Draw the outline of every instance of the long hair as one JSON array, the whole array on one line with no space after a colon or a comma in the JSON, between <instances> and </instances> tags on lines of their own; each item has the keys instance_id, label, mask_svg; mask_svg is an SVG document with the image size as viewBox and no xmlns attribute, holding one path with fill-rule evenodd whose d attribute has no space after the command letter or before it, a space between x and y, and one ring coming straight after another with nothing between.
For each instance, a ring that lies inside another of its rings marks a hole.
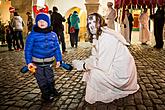
<instances>
[{"instance_id":1,"label":"long hair","mask_svg":"<svg viewBox=\"0 0 165 110\"><path fill-rule=\"evenodd\" d=\"M89 29L89 27L88 20L94 16L96 17L96 29L97 27L96 39L98 39L98 38L101 34L102 32L101 27L106 26L105 20L104 19L100 14L96 13L91 13L93 14L89 14L87 18L87 30L89 35L88 38L89 36L89 41L92 42L93 37L91 36L93 36Z\"/></svg>"}]
</instances>

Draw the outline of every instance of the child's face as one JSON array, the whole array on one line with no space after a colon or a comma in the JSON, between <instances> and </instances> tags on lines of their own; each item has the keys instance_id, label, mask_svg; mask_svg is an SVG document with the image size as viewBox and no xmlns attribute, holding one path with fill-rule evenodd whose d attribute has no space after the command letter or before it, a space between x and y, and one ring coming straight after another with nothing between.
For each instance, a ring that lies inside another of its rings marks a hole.
<instances>
[{"instance_id":1,"label":"child's face","mask_svg":"<svg viewBox=\"0 0 165 110\"><path fill-rule=\"evenodd\" d=\"M38 23L38 27L42 29L47 28L48 27L48 23L47 22L43 20L39 20Z\"/></svg>"}]
</instances>

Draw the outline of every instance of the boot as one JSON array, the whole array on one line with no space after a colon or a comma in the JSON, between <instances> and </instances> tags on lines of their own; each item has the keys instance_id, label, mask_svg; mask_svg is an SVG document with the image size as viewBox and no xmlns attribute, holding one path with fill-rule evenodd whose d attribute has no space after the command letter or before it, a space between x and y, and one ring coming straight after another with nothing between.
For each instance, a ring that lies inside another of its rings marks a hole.
<instances>
[{"instance_id":1,"label":"boot","mask_svg":"<svg viewBox=\"0 0 165 110\"><path fill-rule=\"evenodd\" d=\"M51 82L49 86L50 88L50 94L55 97L56 96L60 96L61 94L61 92L58 92L54 87L54 81L52 84Z\"/></svg>"},{"instance_id":2,"label":"boot","mask_svg":"<svg viewBox=\"0 0 165 110\"><path fill-rule=\"evenodd\" d=\"M49 87L43 86L41 87L40 88L42 93L41 98L42 99L44 99L42 100L48 102L53 101L54 97L52 97L50 92L48 88Z\"/></svg>"}]
</instances>

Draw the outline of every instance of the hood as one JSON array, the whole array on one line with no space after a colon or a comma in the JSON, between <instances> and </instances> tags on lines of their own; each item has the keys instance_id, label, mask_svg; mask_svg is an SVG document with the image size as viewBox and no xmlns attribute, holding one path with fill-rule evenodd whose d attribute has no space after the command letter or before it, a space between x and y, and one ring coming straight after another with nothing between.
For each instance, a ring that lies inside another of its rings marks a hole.
<instances>
[{"instance_id":1,"label":"hood","mask_svg":"<svg viewBox=\"0 0 165 110\"><path fill-rule=\"evenodd\" d=\"M72 16L78 16L78 14L77 13L73 13Z\"/></svg>"},{"instance_id":2,"label":"hood","mask_svg":"<svg viewBox=\"0 0 165 110\"><path fill-rule=\"evenodd\" d=\"M43 20L47 22L48 23L48 27L52 26L51 25L50 16L49 18L48 14L44 13L39 13L36 17L35 22L38 27L38 22L39 20Z\"/></svg>"},{"instance_id":3,"label":"hood","mask_svg":"<svg viewBox=\"0 0 165 110\"><path fill-rule=\"evenodd\" d=\"M102 27L101 26L101 30L105 33L109 34L113 36L117 39L122 43L125 45L131 45L125 40L124 36L123 36L119 33L114 30L111 29L106 26Z\"/></svg>"}]
</instances>

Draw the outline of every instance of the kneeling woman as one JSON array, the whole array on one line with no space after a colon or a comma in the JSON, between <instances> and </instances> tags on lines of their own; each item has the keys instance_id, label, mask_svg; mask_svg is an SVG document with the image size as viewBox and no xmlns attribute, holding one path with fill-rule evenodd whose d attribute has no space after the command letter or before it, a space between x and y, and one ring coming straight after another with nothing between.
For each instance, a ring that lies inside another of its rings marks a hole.
<instances>
[{"instance_id":1,"label":"kneeling woman","mask_svg":"<svg viewBox=\"0 0 165 110\"><path fill-rule=\"evenodd\" d=\"M95 13L88 15L87 22L87 27L89 32L90 38L91 38L93 43L92 54L88 59L84 60L73 60L73 66L79 70L84 70L85 72L83 76L83 80L87 83L85 99L88 103L92 104L96 102L96 101L100 101L106 103L112 102L113 100L121 98L137 92L139 88L139 86L137 83L137 74L135 62L133 57L130 53L127 47L128 44L122 35L107 27L104 20L99 14Z\"/></svg>"}]
</instances>

